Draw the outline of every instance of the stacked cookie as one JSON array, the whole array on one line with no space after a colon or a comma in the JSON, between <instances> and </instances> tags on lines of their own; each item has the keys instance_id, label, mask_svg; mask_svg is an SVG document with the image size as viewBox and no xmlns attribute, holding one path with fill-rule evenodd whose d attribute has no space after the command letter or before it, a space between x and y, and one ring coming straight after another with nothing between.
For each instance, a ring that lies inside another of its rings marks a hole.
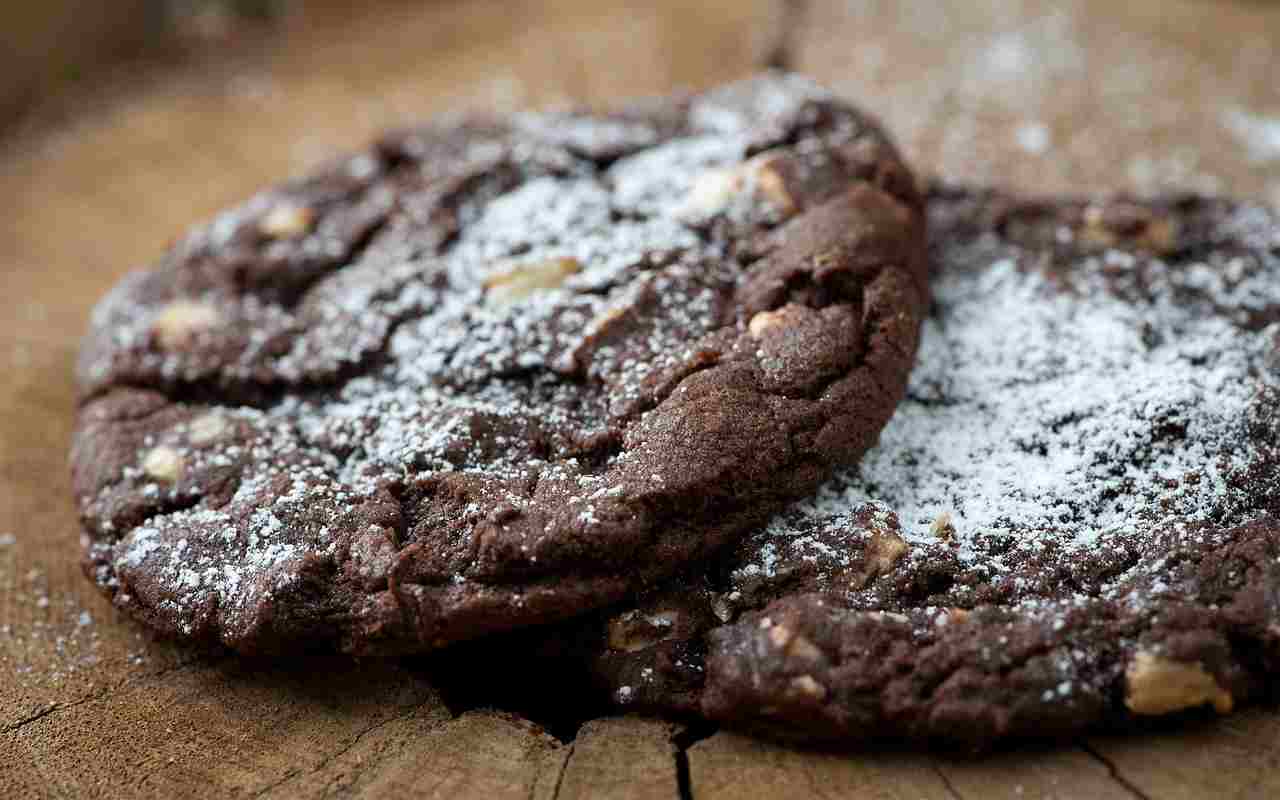
<instances>
[{"instance_id":1,"label":"stacked cookie","mask_svg":"<svg viewBox=\"0 0 1280 800\"><path fill-rule=\"evenodd\" d=\"M156 269L129 277L98 306L79 366L82 403L72 456L88 573L122 608L159 632L251 653L339 649L359 654L490 648L583 665L622 707L685 712L789 736L843 740L885 735L986 744L1008 735L1057 733L1208 704L1222 710L1261 696L1280 663L1276 355L1280 307L1280 224L1264 209L1204 199L1031 203L988 192L937 187L926 198L884 133L868 117L796 76L772 75L600 116L566 113L443 122L386 136L365 151L230 210L173 248Z\"/></svg>"}]
</instances>

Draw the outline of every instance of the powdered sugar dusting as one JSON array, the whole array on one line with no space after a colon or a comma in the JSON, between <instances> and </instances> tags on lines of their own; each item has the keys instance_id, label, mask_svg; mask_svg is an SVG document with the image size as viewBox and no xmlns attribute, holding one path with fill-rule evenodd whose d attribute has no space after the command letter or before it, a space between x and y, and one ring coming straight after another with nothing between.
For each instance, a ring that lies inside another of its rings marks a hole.
<instances>
[{"instance_id":1,"label":"powdered sugar dusting","mask_svg":"<svg viewBox=\"0 0 1280 800\"><path fill-rule=\"evenodd\" d=\"M1087 302L1060 292L1034 273L1020 273L1012 261L1000 260L978 278L945 276L937 288L944 314L926 333L911 399L903 407L861 469L859 484L845 495L853 502L878 500L897 510L907 540L928 541L930 524L942 513L951 512L962 544L977 530L1045 530L1087 548L1101 532L1135 533L1168 520L1204 521L1229 501L1225 477L1250 462L1243 417L1255 390L1251 374L1259 348L1222 319L1195 319L1173 307L1144 309L1107 295L1101 286ZM1234 337L1249 348L1228 348L1206 365L1200 360ZM946 405L929 404L930 392L944 395ZM1151 336L1168 337L1152 346Z\"/></svg>"},{"instance_id":2,"label":"powdered sugar dusting","mask_svg":"<svg viewBox=\"0 0 1280 800\"><path fill-rule=\"evenodd\" d=\"M823 532L864 526L868 508L885 518L915 550L939 546L937 519L948 514L947 537L961 563L997 576L1022 552L1037 553L1052 545L1063 559L1120 540L1139 542L1156 532L1241 523L1258 512L1258 487L1247 473L1265 454L1246 426L1265 386L1279 383L1270 359L1279 327L1262 323L1280 307L1280 261L1271 250L1278 230L1265 211L1242 207L1223 225L1260 249L1235 258L1218 256L1172 265L1157 258L1113 250L1075 259L1063 282L1050 263L1030 261L981 241L971 248L948 246L935 287L938 312L926 327L908 397L859 467L835 477L812 501L799 503L753 539L749 552L758 552L737 575L773 574L776 548L784 545L805 559L847 565L849 556L823 551ZM991 534L1013 534L1013 550L991 550Z\"/></svg>"}]
</instances>

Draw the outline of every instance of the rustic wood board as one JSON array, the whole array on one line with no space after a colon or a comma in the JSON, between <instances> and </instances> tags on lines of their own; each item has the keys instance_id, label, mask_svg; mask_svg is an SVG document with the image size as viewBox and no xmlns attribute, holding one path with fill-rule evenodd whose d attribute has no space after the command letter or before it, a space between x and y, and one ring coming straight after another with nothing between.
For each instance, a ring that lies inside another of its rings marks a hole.
<instances>
[{"instance_id":1,"label":"rustic wood board","mask_svg":"<svg viewBox=\"0 0 1280 800\"><path fill-rule=\"evenodd\" d=\"M923 171L1004 183L1024 190L1209 188L1280 201L1280 56L1264 45L1280 31L1280 5L1259 2L1022 0L801 3L785 0L629 3L622 0L377 2L353 20L332 3L311 2L274 37L240 43L171 72L113 81L69 120L35 126L0 144L0 370L0 662L0 797L266 796L585 797L1119 798L1280 797L1280 715L1263 710L1139 738L1098 737L1056 749L1005 753L981 761L892 751L834 755L801 752L722 731L706 737L671 723L628 716L587 721L571 743L558 740L528 721L500 711L451 709L422 675L394 662L248 663L202 656L150 640L100 598L75 567L79 539L64 466L74 401L69 369L90 307L122 273L148 262L192 221L395 123L449 110L588 102L713 84L773 62L801 67L881 113Z\"/></svg>"}]
</instances>

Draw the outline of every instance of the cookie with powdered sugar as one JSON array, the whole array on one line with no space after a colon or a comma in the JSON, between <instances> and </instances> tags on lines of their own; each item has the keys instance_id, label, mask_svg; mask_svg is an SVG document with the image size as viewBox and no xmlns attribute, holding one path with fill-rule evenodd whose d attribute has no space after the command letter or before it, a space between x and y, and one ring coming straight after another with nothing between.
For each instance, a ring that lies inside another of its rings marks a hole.
<instances>
[{"instance_id":1,"label":"cookie with powdered sugar","mask_svg":"<svg viewBox=\"0 0 1280 800\"><path fill-rule=\"evenodd\" d=\"M259 196L189 235L152 270L128 277L96 308L77 371L83 395L71 461L85 536L85 569L118 606L160 632L255 653L305 645L367 653L424 650L495 631L562 619L608 603L723 546L869 448L903 393L927 299L922 206L910 174L875 122L799 77L771 74L693 97L651 102L616 114L550 113L444 122L388 135L365 151Z\"/></svg>"},{"instance_id":2,"label":"cookie with powdered sugar","mask_svg":"<svg viewBox=\"0 0 1280 800\"><path fill-rule=\"evenodd\" d=\"M549 659L583 660L619 706L697 713L729 724L799 738L852 742L895 738L983 747L1005 738L1058 736L1206 707L1222 712L1271 696L1280 672L1280 219L1260 206L1201 198L1022 201L999 193L937 187L928 199L935 304L905 399L875 446L856 467L842 469L813 496L789 507L714 561L540 645Z\"/></svg>"}]
</instances>

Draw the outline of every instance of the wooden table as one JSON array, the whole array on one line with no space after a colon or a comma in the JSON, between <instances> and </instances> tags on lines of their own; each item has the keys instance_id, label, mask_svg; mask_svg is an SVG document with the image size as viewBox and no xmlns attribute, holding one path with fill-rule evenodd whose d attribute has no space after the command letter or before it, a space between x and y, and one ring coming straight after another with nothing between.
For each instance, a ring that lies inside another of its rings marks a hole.
<instances>
[{"instance_id":1,"label":"wooden table","mask_svg":"<svg viewBox=\"0 0 1280 800\"><path fill-rule=\"evenodd\" d=\"M146 264L188 223L397 122L448 110L589 102L712 84L772 63L802 68L883 115L922 171L1003 183L1028 191L1200 188L1280 201L1280 56L1268 44L1280 35L1280 5L1263 2L982 0L824 3L769 0L674 2L479 0L368 4L354 20L315 0L273 35L220 45L177 70L124 72L0 143L0 624L0 797L343 796L607 797L1106 798L1280 797L1280 715L1258 710L1140 738L1092 737L1058 749L1005 753L982 760L893 752L832 756L784 749L731 734L629 716L589 720L569 742L502 711L453 707L418 672L396 662L249 663L205 657L150 640L106 603L77 571L78 534L65 464L73 407L72 360L91 305L125 270Z\"/></svg>"}]
</instances>

